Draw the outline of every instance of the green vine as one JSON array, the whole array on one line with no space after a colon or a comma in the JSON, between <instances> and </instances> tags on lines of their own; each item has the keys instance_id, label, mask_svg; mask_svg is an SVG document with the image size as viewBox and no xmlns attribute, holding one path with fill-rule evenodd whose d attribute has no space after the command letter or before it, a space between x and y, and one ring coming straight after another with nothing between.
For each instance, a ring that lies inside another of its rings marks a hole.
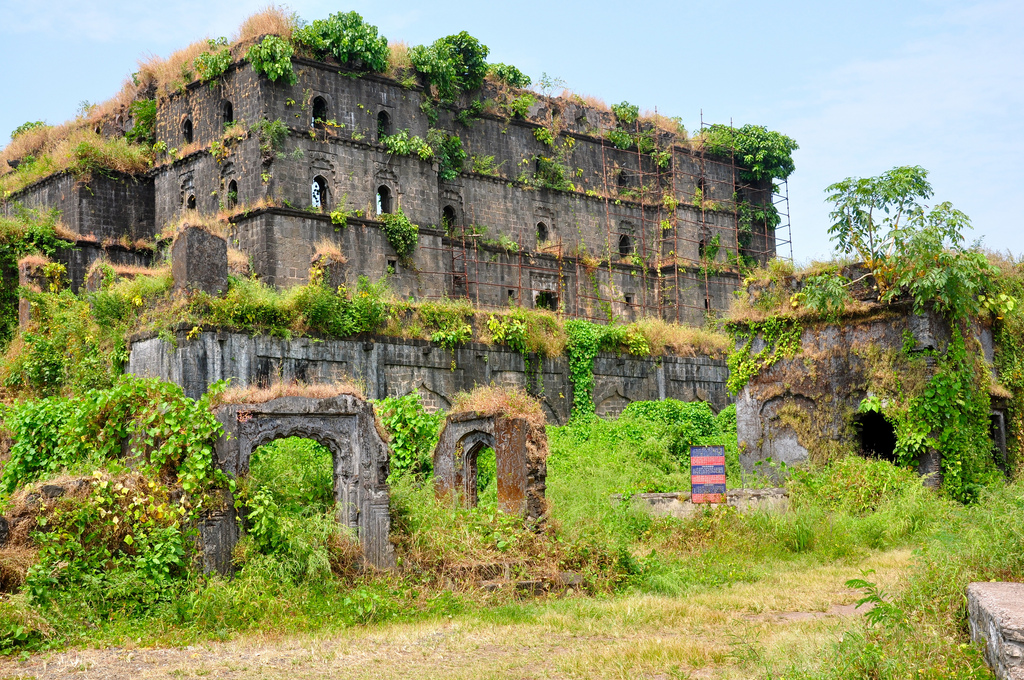
<instances>
[{"instance_id":1,"label":"green vine","mask_svg":"<svg viewBox=\"0 0 1024 680\"><path fill-rule=\"evenodd\" d=\"M389 242L399 257L406 260L416 248L418 241L418 225L411 223L400 207L393 213L380 215L379 218L383 225L383 230Z\"/></svg>"},{"instance_id":2,"label":"green vine","mask_svg":"<svg viewBox=\"0 0 1024 680\"><path fill-rule=\"evenodd\" d=\"M782 358L792 358L799 352L802 331L802 327L798 320L775 316L764 321L741 324L729 324L728 329L738 346L727 358L729 373L727 386L731 394L737 395L750 380ZM760 350L755 353L753 351L755 344L761 345Z\"/></svg>"},{"instance_id":3,"label":"green vine","mask_svg":"<svg viewBox=\"0 0 1024 680\"><path fill-rule=\"evenodd\" d=\"M572 419L585 419L594 416L593 389L594 385L593 362L600 350L605 334L605 329L588 321L577 319L570 319L565 322L565 329L567 338L566 349L569 366L569 378L573 388L573 400Z\"/></svg>"}]
</instances>

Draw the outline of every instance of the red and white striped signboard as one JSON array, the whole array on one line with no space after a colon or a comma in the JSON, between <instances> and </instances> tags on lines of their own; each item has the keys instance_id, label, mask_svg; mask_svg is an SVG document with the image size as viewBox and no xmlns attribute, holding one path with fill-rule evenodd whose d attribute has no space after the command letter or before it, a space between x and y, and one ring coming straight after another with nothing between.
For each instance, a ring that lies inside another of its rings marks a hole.
<instances>
[{"instance_id":1,"label":"red and white striped signboard","mask_svg":"<svg viewBox=\"0 0 1024 680\"><path fill-rule=\"evenodd\" d=\"M726 499L726 486L725 455L724 446L690 446L691 464L691 502L696 503L724 503Z\"/></svg>"}]
</instances>

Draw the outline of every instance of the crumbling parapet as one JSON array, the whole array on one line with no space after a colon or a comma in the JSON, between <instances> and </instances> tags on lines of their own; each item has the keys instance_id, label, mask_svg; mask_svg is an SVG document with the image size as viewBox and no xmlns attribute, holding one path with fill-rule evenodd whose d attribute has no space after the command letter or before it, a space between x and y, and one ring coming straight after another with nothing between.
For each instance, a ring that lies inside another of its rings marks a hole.
<instances>
[{"instance_id":1,"label":"crumbling parapet","mask_svg":"<svg viewBox=\"0 0 1024 680\"><path fill-rule=\"evenodd\" d=\"M171 247L171 264L175 293L202 291L212 296L216 296L228 290L228 256L226 240L199 227L186 225L178 234Z\"/></svg>"},{"instance_id":2,"label":"crumbling parapet","mask_svg":"<svg viewBox=\"0 0 1024 680\"><path fill-rule=\"evenodd\" d=\"M449 414L433 456L436 495L440 499L447 499L473 508L477 503L477 456L486 448L492 448L495 454L498 509L505 513L521 515L531 520L539 519L546 512L546 462L548 451L546 436L543 425L534 423L524 418L474 412Z\"/></svg>"},{"instance_id":3,"label":"crumbling parapet","mask_svg":"<svg viewBox=\"0 0 1024 680\"><path fill-rule=\"evenodd\" d=\"M394 549L390 541L389 487L388 483L390 450L377 428L372 406L367 401L347 393L329 398L299 397L282 397L261 403L230 403L216 408L215 415L223 427L223 433L216 443L216 465L227 474L237 477L248 475L251 455L259 446L280 438L301 437L315 440L331 451L334 465L334 491L339 523L354 530L358 537L365 563L381 570L395 567ZM229 531L211 528L218 551L230 551L234 545ZM203 558L219 565L223 561L213 556Z\"/></svg>"}]
</instances>

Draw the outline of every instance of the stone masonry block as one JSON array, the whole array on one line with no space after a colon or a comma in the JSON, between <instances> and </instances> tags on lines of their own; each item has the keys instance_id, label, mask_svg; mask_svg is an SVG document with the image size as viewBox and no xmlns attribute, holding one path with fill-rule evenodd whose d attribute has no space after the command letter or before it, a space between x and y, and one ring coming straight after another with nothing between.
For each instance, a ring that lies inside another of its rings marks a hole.
<instances>
[{"instance_id":1,"label":"stone masonry block","mask_svg":"<svg viewBox=\"0 0 1024 680\"><path fill-rule=\"evenodd\" d=\"M985 646L984 653L986 661L999 680L1024 680L1024 583L991 582L968 584L967 591L969 620L972 640Z\"/></svg>"},{"instance_id":2,"label":"stone masonry block","mask_svg":"<svg viewBox=\"0 0 1024 680\"><path fill-rule=\"evenodd\" d=\"M227 290L228 264L226 240L200 228L186 225L174 241L171 254L175 293L186 291L202 291L214 296L218 295Z\"/></svg>"}]
</instances>

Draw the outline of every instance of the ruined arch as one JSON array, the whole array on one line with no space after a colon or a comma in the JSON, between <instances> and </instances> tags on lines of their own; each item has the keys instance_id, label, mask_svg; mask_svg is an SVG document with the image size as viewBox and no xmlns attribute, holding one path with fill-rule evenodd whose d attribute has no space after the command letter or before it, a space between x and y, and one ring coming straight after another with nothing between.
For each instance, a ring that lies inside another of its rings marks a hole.
<instances>
[{"instance_id":1,"label":"ruined arch","mask_svg":"<svg viewBox=\"0 0 1024 680\"><path fill-rule=\"evenodd\" d=\"M390 450L377 429L372 408L368 402L351 395L340 395L332 398L284 397L258 404L226 404L217 408L214 413L225 431L216 444L216 465L228 475L239 477L247 475L252 454L258 447L278 439L293 437L312 439L331 451L334 468L334 497L337 505L339 523L354 530L360 541L365 561L378 568L391 568L395 565L393 549L389 541L390 523L388 478Z\"/></svg>"},{"instance_id":2,"label":"ruined arch","mask_svg":"<svg viewBox=\"0 0 1024 680\"><path fill-rule=\"evenodd\" d=\"M497 476L498 509L505 513L522 515L529 519L539 519L547 509L545 500L547 444L543 426L534 425L522 418L511 418L474 412L452 414L448 416L433 455L436 497L473 508L477 502L477 456L487 447L494 448Z\"/></svg>"}]
</instances>

